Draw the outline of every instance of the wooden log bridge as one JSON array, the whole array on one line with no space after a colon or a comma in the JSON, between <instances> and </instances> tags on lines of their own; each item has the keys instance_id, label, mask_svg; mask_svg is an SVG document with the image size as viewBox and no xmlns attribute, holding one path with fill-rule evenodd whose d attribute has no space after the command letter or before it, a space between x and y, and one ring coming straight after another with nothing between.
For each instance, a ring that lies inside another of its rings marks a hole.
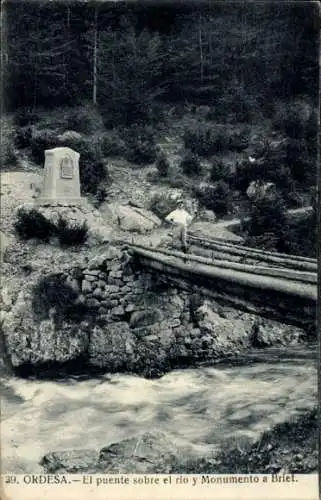
<instances>
[{"instance_id":1,"label":"wooden log bridge","mask_svg":"<svg viewBox=\"0 0 321 500\"><path fill-rule=\"evenodd\" d=\"M274 252L270 252L252 248L241 245L227 243L217 239L212 238L210 239L202 238L193 234L189 234L188 239L191 246L195 249L199 248L208 249L211 256L216 260L225 259L236 261L255 261L256 263L265 262L269 264L269 266L280 266L292 269L311 271L317 273L317 260L312 258L291 255Z\"/></svg>"},{"instance_id":2,"label":"wooden log bridge","mask_svg":"<svg viewBox=\"0 0 321 500\"><path fill-rule=\"evenodd\" d=\"M264 256L265 252L258 252L259 257L258 264L245 264L229 260L229 252L224 253L221 259L210 259L191 254L157 248L152 248L141 245L132 244L127 246L130 254L134 256L140 264L157 272L161 280L191 291L199 291L206 295L229 302L242 309L253 310L253 306L257 308L258 313L270 316L292 323L302 325L315 320L316 314L316 303L318 293L316 263L313 259L301 259L294 256L282 258L280 254L273 255L270 251L267 257L278 258L279 267L275 267L276 261L270 267L266 264L262 266L260 257ZM222 253L226 244L222 244L220 248ZM241 247L246 252L247 248Z\"/></svg>"}]
</instances>

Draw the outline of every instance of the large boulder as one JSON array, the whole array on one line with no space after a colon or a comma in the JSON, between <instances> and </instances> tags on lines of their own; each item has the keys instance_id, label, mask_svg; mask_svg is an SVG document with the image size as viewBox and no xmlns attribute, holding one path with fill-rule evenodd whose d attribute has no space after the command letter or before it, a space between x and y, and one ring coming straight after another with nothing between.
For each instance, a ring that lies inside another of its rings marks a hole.
<instances>
[{"instance_id":1,"label":"large boulder","mask_svg":"<svg viewBox=\"0 0 321 500\"><path fill-rule=\"evenodd\" d=\"M57 136L57 139L62 142L68 140L78 140L82 139L83 135L73 130L68 130L63 133Z\"/></svg>"},{"instance_id":2,"label":"large boulder","mask_svg":"<svg viewBox=\"0 0 321 500\"><path fill-rule=\"evenodd\" d=\"M149 474L162 473L168 473L171 469L171 461L180 454L188 453L190 447L178 447L170 436L163 432L157 431L151 431L110 445L100 450L99 463L101 469L106 473L133 473L140 474L145 473Z\"/></svg>"},{"instance_id":3,"label":"large boulder","mask_svg":"<svg viewBox=\"0 0 321 500\"><path fill-rule=\"evenodd\" d=\"M215 238L220 239L227 242L237 243L241 243L245 240L242 237L233 233L220 224L216 224L212 222L200 221L196 221L189 226L189 231L198 237L210 239L214 237Z\"/></svg>"},{"instance_id":4,"label":"large boulder","mask_svg":"<svg viewBox=\"0 0 321 500\"><path fill-rule=\"evenodd\" d=\"M210 222L214 223L216 220L216 216L214 212L215 211L204 209L199 214L199 219L201 219L203 221Z\"/></svg>"},{"instance_id":5,"label":"large boulder","mask_svg":"<svg viewBox=\"0 0 321 500\"><path fill-rule=\"evenodd\" d=\"M161 225L161 221L152 212L136 207L123 205L116 203L111 203L109 204L105 204L100 207L100 210L106 220L125 231L137 232L143 234L148 232Z\"/></svg>"},{"instance_id":6,"label":"large boulder","mask_svg":"<svg viewBox=\"0 0 321 500\"><path fill-rule=\"evenodd\" d=\"M236 355L245 347L250 345L251 341L251 328L247 328L246 324L241 320L234 319L233 321L222 317L216 312L212 310L210 302L206 301L195 311L195 317L197 321L198 328L200 329L202 338L205 343L209 344L212 350L213 357L229 356L230 354Z\"/></svg>"},{"instance_id":7,"label":"large boulder","mask_svg":"<svg viewBox=\"0 0 321 500\"><path fill-rule=\"evenodd\" d=\"M269 347L275 345L283 345L296 344L301 341L306 337L306 332L301 328L291 325L282 324L278 322L257 317L252 327L252 343L254 347L261 347L259 348Z\"/></svg>"}]
</instances>

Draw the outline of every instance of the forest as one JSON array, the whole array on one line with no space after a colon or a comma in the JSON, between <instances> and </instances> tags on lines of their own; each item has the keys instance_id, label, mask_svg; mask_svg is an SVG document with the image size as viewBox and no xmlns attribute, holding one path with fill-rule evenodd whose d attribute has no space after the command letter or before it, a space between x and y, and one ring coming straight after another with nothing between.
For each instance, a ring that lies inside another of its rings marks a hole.
<instances>
[{"instance_id":1,"label":"forest","mask_svg":"<svg viewBox=\"0 0 321 500\"><path fill-rule=\"evenodd\" d=\"M14 116L13 134L7 140L9 153L2 153L2 169L14 162L17 148L23 149L36 164L42 165L44 149L55 145L57 134L69 129L84 134L80 142L67 143L82 154L81 174L84 190L103 200L107 197L106 185L113 181L104 158L123 157L134 165L156 164L159 174L155 181L177 183L197 197L202 205L223 217L232 213L236 205L266 215L266 205L249 207L245 199L246 190L252 180L275 182L279 193L277 207L295 207L316 202L313 194L316 183L318 144L319 11L318 2L175 2L67 0L51 2L8 0L2 10L2 115ZM170 168L171 159L157 145L159 137L178 131L182 145L179 173ZM276 245L278 251L288 251L285 235ZM260 162L248 164L247 153L260 157ZM273 229L264 226L272 218L266 216L263 225L270 236ZM195 185L202 180L207 182L206 188L198 189ZM252 227L253 238L261 235L262 229L256 234ZM229 153L235 154L231 163ZM10 149L12 138L14 151Z\"/></svg>"},{"instance_id":2,"label":"forest","mask_svg":"<svg viewBox=\"0 0 321 500\"><path fill-rule=\"evenodd\" d=\"M180 102L187 100L210 105L215 104L217 113L223 114L231 108L246 107L249 114L259 108L268 113L271 102L280 99L290 100L299 95L307 95L316 103L318 92L318 39L319 16L317 3L303 2L284 3L280 2L196 2L122 2L69 0L48 2L10 0L5 4L4 19L3 71L5 104L11 111L23 106L44 106L73 105L88 100L115 119L134 121L149 111L149 107L163 101Z\"/></svg>"}]
</instances>

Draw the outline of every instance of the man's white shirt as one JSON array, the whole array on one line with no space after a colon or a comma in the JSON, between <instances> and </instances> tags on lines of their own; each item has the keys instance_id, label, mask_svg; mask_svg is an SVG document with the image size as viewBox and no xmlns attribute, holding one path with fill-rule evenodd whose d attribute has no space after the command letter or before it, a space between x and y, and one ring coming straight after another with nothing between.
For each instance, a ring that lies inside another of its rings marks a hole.
<instances>
[{"instance_id":1,"label":"man's white shirt","mask_svg":"<svg viewBox=\"0 0 321 500\"><path fill-rule=\"evenodd\" d=\"M175 225L181 225L188 226L192 221L192 217L186 210L182 209L176 209L166 216L165 221L169 222Z\"/></svg>"}]
</instances>

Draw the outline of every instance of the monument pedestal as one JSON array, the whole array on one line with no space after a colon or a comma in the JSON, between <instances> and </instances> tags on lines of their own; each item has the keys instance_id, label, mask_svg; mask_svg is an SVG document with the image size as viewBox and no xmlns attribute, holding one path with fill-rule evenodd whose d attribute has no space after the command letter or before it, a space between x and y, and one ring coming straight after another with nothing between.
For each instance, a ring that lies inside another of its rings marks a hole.
<instances>
[{"instance_id":1,"label":"monument pedestal","mask_svg":"<svg viewBox=\"0 0 321 500\"><path fill-rule=\"evenodd\" d=\"M83 199L80 194L79 163L80 154L67 147L58 147L45 151L45 160L43 184L40 196L36 201L36 205L49 206L82 206Z\"/></svg>"}]
</instances>

